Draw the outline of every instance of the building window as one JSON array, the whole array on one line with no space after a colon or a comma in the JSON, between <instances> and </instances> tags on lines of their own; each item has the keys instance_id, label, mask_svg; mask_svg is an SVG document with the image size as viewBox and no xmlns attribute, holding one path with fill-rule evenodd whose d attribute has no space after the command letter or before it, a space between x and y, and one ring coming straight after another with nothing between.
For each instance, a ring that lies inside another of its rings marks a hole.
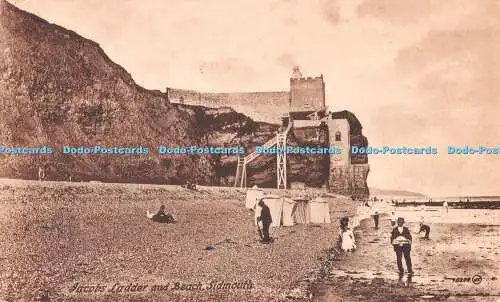
<instances>
[{"instance_id":1,"label":"building window","mask_svg":"<svg viewBox=\"0 0 500 302\"><path fill-rule=\"evenodd\" d=\"M335 141L341 141L341 134L338 130L335 134Z\"/></svg>"}]
</instances>

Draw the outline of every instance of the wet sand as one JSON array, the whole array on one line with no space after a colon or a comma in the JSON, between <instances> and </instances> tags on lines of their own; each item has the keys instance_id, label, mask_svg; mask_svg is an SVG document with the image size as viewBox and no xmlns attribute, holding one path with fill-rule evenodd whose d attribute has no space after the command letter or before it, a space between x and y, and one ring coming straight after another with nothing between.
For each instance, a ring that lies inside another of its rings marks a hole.
<instances>
[{"instance_id":1,"label":"wet sand","mask_svg":"<svg viewBox=\"0 0 500 302\"><path fill-rule=\"evenodd\" d=\"M498 273L500 271L499 242L500 225L486 224L431 223L430 241L422 239L423 234L415 234L418 229L418 223L412 222L406 224L412 232L413 244L411 253L415 275L409 284L406 275L401 284L398 279L395 253L390 244L390 236L391 226L386 216L381 221L380 229L376 230L371 219L363 220L355 232L359 247L354 253L341 253L332 260L329 273L312 287L314 301L498 301L500 297L500 285ZM452 280L447 278L465 278Z\"/></svg>"}]
</instances>

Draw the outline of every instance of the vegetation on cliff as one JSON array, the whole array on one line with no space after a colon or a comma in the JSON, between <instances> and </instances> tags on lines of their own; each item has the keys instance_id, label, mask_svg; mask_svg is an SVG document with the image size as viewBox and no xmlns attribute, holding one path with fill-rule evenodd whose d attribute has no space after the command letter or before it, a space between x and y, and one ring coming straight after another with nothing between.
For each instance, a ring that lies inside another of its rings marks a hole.
<instances>
[{"instance_id":1,"label":"vegetation on cliff","mask_svg":"<svg viewBox=\"0 0 500 302\"><path fill-rule=\"evenodd\" d=\"M51 155L0 155L0 177L38 179L38 167L44 167L48 180L90 181L179 184L188 180L206 185L233 185L237 161L236 155L158 155L158 146L244 146L248 153L275 136L279 125L254 121L230 108L210 108L169 103L166 93L144 89L136 84L128 72L108 58L98 44L80 36L74 32L48 22L32 14L23 11L5 1L0 0L0 145L11 147L51 146L55 152ZM329 157L325 155L317 156L296 155L288 157L288 181L319 187L329 181ZM248 166L248 184L271 187L276 185L276 156L264 155ZM63 146L94 146L115 147L149 147L149 155L67 155L62 152ZM292 146L327 146L326 135L321 138L317 136L317 129L292 129L288 144ZM361 125L352 113L344 111L353 129L361 136Z\"/></svg>"}]
</instances>

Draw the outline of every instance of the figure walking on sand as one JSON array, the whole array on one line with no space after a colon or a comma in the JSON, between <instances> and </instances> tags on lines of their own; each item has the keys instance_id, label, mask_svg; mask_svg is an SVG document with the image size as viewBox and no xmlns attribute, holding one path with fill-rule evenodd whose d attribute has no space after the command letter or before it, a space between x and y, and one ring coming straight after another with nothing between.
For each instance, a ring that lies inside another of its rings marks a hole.
<instances>
[{"instance_id":1,"label":"figure walking on sand","mask_svg":"<svg viewBox=\"0 0 500 302\"><path fill-rule=\"evenodd\" d=\"M444 201L443 204L443 209L444 209L447 214L448 212L448 205L447 201Z\"/></svg>"},{"instance_id":2,"label":"figure walking on sand","mask_svg":"<svg viewBox=\"0 0 500 302\"><path fill-rule=\"evenodd\" d=\"M38 171L39 181L42 182L45 178L45 172L43 167L39 167Z\"/></svg>"},{"instance_id":3,"label":"figure walking on sand","mask_svg":"<svg viewBox=\"0 0 500 302\"><path fill-rule=\"evenodd\" d=\"M396 254L398 270L399 270L399 279L401 280L404 274L404 269L402 263L402 257L404 256L407 268L408 275L411 276L413 275L412 264L410 253L411 251L412 237L408 228L403 226L404 224L404 218L400 217L397 220L397 226L393 228L391 235L391 243Z\"/></svg>"},{"instance_id":4,"label":"figure walking on sand","mask_svg":"<svg viewBox=\"0 0 500 302\"><path fill-rule=\"evenodd\" d=\"M258 204L261 208L260 215L261 216L257 217L257 222L263 221L262 222L263 227L262 229L263 237L262 242L265 243L270 243L271 239L269 235L269 229L272 222L272 218L269 207L264 203L263 199L261 199Z\"/></svg>"},{"instance_id":5,"label":"figure walking on sand","mask_svg":"<svg viewBox=\"0 0 500 302\"><path fill-rule=\"evenodd\" d=\"M396 224L396 216L394 211L392 213L391 211L390 219L391 225L393 228Z\"/></svg>"},{"instance_id":6,"label":"figure walking on sand","mask_svg":"<svg viewBox=\"0 0 500 302\"><path fill-rule=\"evenodd\" d=\"M379 221L379 214L376 210L373 216L374 221L375 225L375 229L378 229Z\"/></svg>"}]
</instances>

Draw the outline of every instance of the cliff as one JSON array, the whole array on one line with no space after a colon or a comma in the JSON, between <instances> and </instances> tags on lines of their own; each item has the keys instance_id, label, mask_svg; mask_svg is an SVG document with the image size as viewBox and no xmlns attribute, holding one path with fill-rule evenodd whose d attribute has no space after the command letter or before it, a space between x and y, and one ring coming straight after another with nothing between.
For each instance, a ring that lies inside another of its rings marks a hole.
<instances>
[{"instance_id":1,"label":"cliff","mask_svg":"<svg viewBox=\"0 0 500 302\"><path fill-rule=\"evenodd\" d=\"M61 27L50 23L32 14L22 11L5 1L0 0L0 145L10 147L24 147L51 146L55 152L51 155L0 155L0 177L38 179L38 167L44 167L48 180L90 181L179 184L189 180L205 185L233 185L238 157L231 155L158 155L159 145L178 146L244 146L249 153L275 136L278 125L255 121L248 117L229 108L213 108L168 102L168 94L139 87L124 69L109 59L98 44ZM300 182L317 187L327 184L330 177L330 158L326 155L289 155L288 160L288 182ZM271 187L276 186L276 156L262 155L248 166L248 185ZM92 146L149 147L149 155L66 155L62 153L62 146ZM289 146L329 146L329 134L317 128L292 129L288 141ZM364 143L359 121L349 112L349 118L359 130L353 137ZM266 114L273 113L271 109L266 109ZM283 98L279 92L276 97Z\"/></svg>"},{"instance_id":2,"label":"cliff","mask_svg":"<svg viewBox=\"0 0 500 302\"><path fill-rule=\"evenodd\" d=\"M176 104L177 108L188 113L197 129L203 129L203 133L199 133L203 138L203 143L210 146L244 146L248 154L254 151L256 146L264 145L269 140L275 136L279 125L260 122L256 122L242 114L236 112L229 108L209 108L198 106ZM320 187L328 181L328 175L329 155L288 155L288 182L304 182L307 186ZM247 167L247 183L250 187L255 184L261 187L276 187L276 155L261 155ZM215 164L216 183L223 186L233 186L237 163L237 157L233 155L215 155L210 158ZM305 128L303 129L293 129L289 135L287 145L292 146L328 147L327 133L317 136L317 128Z\"/></svg>"},{"instance_id":3,"label":"cliff","mask_svg":"<svg viewBox=\"0 0 500 302\"><path fill-rule=\"evenodd\" d=\"M66 179L71 175L74 180L89 180L143 182L177 182L188 175L205 183L212 183L214 178L213 164L198 158L185 156L174 161L168 167L152 156L121 156L98 155L66 156L59 152L63 145L80 146L100 145L107 146L146 146L153 150L166 141L181 145L198 145L201 138L190 117L165 100L165 96L161 92L146 90L137 85L126 71L108 58L99 45L72 32L19 9L5 1L0 1L0 144L11 147L48 145L55 148L56 152L49 156L21 155L0 155L0 177L10 177L32 179L37 178L38 166L46 166L46 174L50 180Z\"/></svg>"}]
</instances>

